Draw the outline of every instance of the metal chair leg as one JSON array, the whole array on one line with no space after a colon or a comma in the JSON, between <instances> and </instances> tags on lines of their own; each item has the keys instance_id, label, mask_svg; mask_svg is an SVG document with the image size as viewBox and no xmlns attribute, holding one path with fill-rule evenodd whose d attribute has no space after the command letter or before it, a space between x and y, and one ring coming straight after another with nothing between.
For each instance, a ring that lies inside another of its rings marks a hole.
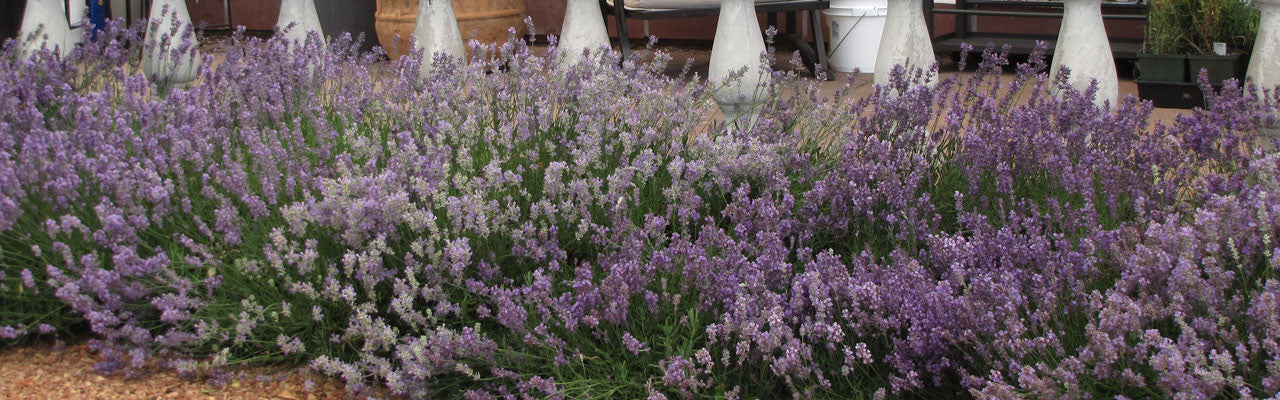
<instances>
[{"instance_id":1,"label":"metal chair leg","mask_svg":"<svg viewBox=\"0 0 1280 400\"><path fill-rule=\"evenodd\" d=\"M625 0L614 0L614 12L617 23L620 43L620 48L621 60L624 61L629 57L630 51L629 37L627 28L625 12Z\"/></svg>"},{"instance_id":2,"label":"metal chair leg","mask_svg":"<svg viewBox=\"0 0 1280 400\"><path fill-rule=\"evenodd\" d=\"M815 9L811 11L811 24L813 27L817 50L818 64L822 66L823 70L827 71L827 79L830 80L835 79L830 73L828 62L828 57L825 46L825 41L823 35L823 31L821 21L821 15L820 10Z\"/></svg>"}]
</instances>

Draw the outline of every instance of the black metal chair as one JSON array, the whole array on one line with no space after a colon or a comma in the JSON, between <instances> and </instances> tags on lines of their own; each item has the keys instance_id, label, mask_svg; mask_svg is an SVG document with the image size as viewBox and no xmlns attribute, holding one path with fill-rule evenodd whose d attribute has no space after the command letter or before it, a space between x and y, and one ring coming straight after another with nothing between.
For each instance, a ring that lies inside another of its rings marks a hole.
<instances>
[{"instance_id":1,"label":"black metal chair","mask_svg":"<svg viewBox=\"0 0 1280 400\"><path fill-rule=\"evenodd\" d=\"M785 37L797 47L806 66L816 74L818 64L825 70L828 68L823 29L821 23L821 10L829 8L829 0L795 0L757 4L756 13L766 13L769 25L777 27L778 13L785 13L787 25ZM627 8L625 0L613 0L613 5L607 0L600 0L600 4L605 13L606 23L609 15L613 15L618 27L621 54L624 60L630 55L630 44L626 21L629 18L645 20L715 16L719 15L719 7L707 7L668 9L643 9ZM811 13L811 23L815 40L813 47L796 32L796 11L807 11Z\"/></svg>"}]
</instances>

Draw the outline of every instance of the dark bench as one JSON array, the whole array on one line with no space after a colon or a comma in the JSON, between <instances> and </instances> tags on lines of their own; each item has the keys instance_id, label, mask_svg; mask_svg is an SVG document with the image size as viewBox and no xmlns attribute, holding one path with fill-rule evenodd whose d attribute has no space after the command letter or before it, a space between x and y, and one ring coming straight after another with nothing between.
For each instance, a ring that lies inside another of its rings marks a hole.
<instances>
[{"instance_id":1,"label":"dark bench","mask_svg":"<svg viewBox=\"0 0 1280 400\"><path fill-rule=\"evenodd\" d=\"M820 10L829 8L829 0L796 0L790 1L756 4L756 12L767 14L768 24L777 27L778 13L785 13L787 25L785 37L799 48L804 63L812 71L817 71L817 64L827 68L827 58ZM639 9L627 8L625 0L613 0L615 4L611 4L606 0L600 0L600 5L605 12L606 20L610 14L614 15L618 28L621 54L624 60L630 55L630 46L626 20L630 18L646 20L719 16L719 7L709 7L670 9ZM816 43L812 46L796 32L796 15L797 11L807 11L811 13L810 19Z\"/></svg>"},{"instance_id":2,"label":"dark bench","mask_svg":"<svg viewBox=\"0 0 1280 400\"><path fill-rule=\"evenodd\" d=\"M1037 40L1047 42L1049 52L1053 52L1056 36L1011 34L986 32L973 29L969 23L969 16L998 16L1024 18L1059 19L1063 18L1063 6L1061 2L1051 1L956 0L954 9L936 8L934 0L925 0L926 20L933 38L935 51L942 52L959 52L965 43L981 48L989 43L1010 45L1013 53L1026 55L1035 49ZM1103 2L1102 7L1104 19L1136 21L1145 21L1147 6L1146 2L1118 3ZM1142 47L1142 41L1138 39L1111 39L1111 48L1115 58L1134 59ZM954 33L938 36L933 35L933 14L950 14L956 16L956 28Z\"/></svg>"}]
</instances>

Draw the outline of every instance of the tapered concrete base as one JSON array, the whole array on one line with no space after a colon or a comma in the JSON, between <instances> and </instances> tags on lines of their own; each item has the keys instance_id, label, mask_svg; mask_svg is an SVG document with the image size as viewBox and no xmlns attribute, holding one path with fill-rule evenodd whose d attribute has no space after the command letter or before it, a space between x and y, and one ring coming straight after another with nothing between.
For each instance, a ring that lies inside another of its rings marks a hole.
<instances>
[{"instance_id":1,"label":"tapered concrete base","mask_svg":"<svg viewBox=\"0 0 1280 400\"><path fill-rule=\"evenodd\" d=\"M908 74L914 73L914 69L926 69L932 67L936 60L923 11L922 0L890 0L888 4L888 12L885 18L885 24L877 52L874 73L874 83L880 85L890 84L890 73L895 66L900 65L907 67ZM931 85L936 84L936 79L927 83Z\"/></svg>"},{"instance_id":2,"label":"tapered concrete base","mask_svg":"<svg viewBox=\"0 0 1280 400\"><path fill-rule=\"evenodd\" d=\"M68 54L72 48L74 42L72 32L65 16L61 0L28 0L24 12L18 40L22 41L22 54L27 57L42 49L47 49L64 56Z\"/></svg>"},{"instance_id":3,"label":"tapered concrete base","mask_svg":"<svg viewBox=\"0 0 1280 400\"><path fill-rule=\"evenodd\" d=\"M451 0L419 0L419 11L414 33L416 39L415 46L423 52L423 57L421 67L421 72L424 76L433 69L433 61L437 53L443 53L453 58L456 62L465 63L467 59L466 49L463 42L457 19Z\"/></svg>"},{"instance_id":4,"label":"tapered concrete base","mask_svg":"<svg viewBox=\"0 0 1280 400\"><path fill-rule=\"evenodd\" d=\"M1098 89L1094 102L1098 105L1109 104L1114 107L1118 99L1118 78L1110 45L1102 19L1101 0L1064 0L1064 16L1054 54L1050 73L1056 75L1060 73L1060 67L1066 67L1070 72L1068 83L1077 90L1084 91L1096 80Z\"/></svg>"},{"instance_id":5,"label":"tapered concrete base","mask_svg":"<svg viewBox=\"0 0 1280 400\"><path fill-rule=\"evenodd\" d=\"M585 51L595 51L605 48L610 48L610 41L600 8L596 0L568 0L567 6L559 40L559 57L562 62L575 63L582 59Z\"/></svg>"},{"instance_id":6,"label":"tapered concrete base","mask_svg":"<svg viewBox=\"0 0 1280 400\"><path fill-rule=\"evenodd\" d=\"M189 83L196 78L201 57L188 10L184 0L156 0L152 6L146 33L142 66L144 72L153 82L167 87ZM166 43L161 38L173 31L179 32L177 37L170 37ZM174 51L181 51L175 63ZM185 44L190 46L184 52L182 48Z\"/></svg>"},{"instance_id":7,"label":"tapered concrete base","mask_svg":"<svg viewBox=\"0 0 1280 400\"><path fill-rule=\"evenodd\" d=\"M1254 0L1254 5L1262 11L1262 18L1247 74L1259 88L1260 94L1265 89L1275 89L1280 83L1280 0Z\"/></svg>"},{"instance_id":8,"label":"tapered concrete base","mask_svg":"<svg viewBox=\"0 0 1280 400\"><path fill-rule=\"evenodd\" d=\"M294 46L301 48L305 44L308 37L312 32L318 33L323 43L325 38L313 0L283 0L276 27Z\"/></svg>"},{"instance_id":9,"label":"tapered concrete base","mask_svg":"<svg viewBox=\"0 0 1280 400\"><path fill-rule=\"evenodd\" d=\"M764 101L768 92L766 86L769 82L769 76L762 63L761 56L765 50L765 45L752 0L723 0L717 25L708 74L708 81L712 88L712 95L726 115L726 122Z\"/></svg>"}]
</instances>

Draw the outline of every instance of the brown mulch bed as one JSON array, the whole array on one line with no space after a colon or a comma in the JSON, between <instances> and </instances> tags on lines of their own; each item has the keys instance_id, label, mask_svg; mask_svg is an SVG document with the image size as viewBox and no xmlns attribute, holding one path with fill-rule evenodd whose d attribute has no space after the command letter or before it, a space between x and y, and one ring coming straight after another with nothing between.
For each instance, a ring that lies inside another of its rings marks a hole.
<instances>
[{"instance_id":1,"label":"brown mulch bed","mask_svg":"<svg viewBox=\"0 0 1280 400\"><path fill-rule=\"evenodd\" d=\"M0 350L0 399L257 399L301 400L306 399L341 399L350 397L340 381L320 375L303 368L253 368L235 372L235 378L229 383L217 388L205 380L183 379L173 372L154 370L145 370L139 378L105 377L95 372L93 366L97 359L86 343L65 347L54 344L35 344ZM314 382L310 391L305 388L307 380Z\"/></svg>"}]
</instances>

